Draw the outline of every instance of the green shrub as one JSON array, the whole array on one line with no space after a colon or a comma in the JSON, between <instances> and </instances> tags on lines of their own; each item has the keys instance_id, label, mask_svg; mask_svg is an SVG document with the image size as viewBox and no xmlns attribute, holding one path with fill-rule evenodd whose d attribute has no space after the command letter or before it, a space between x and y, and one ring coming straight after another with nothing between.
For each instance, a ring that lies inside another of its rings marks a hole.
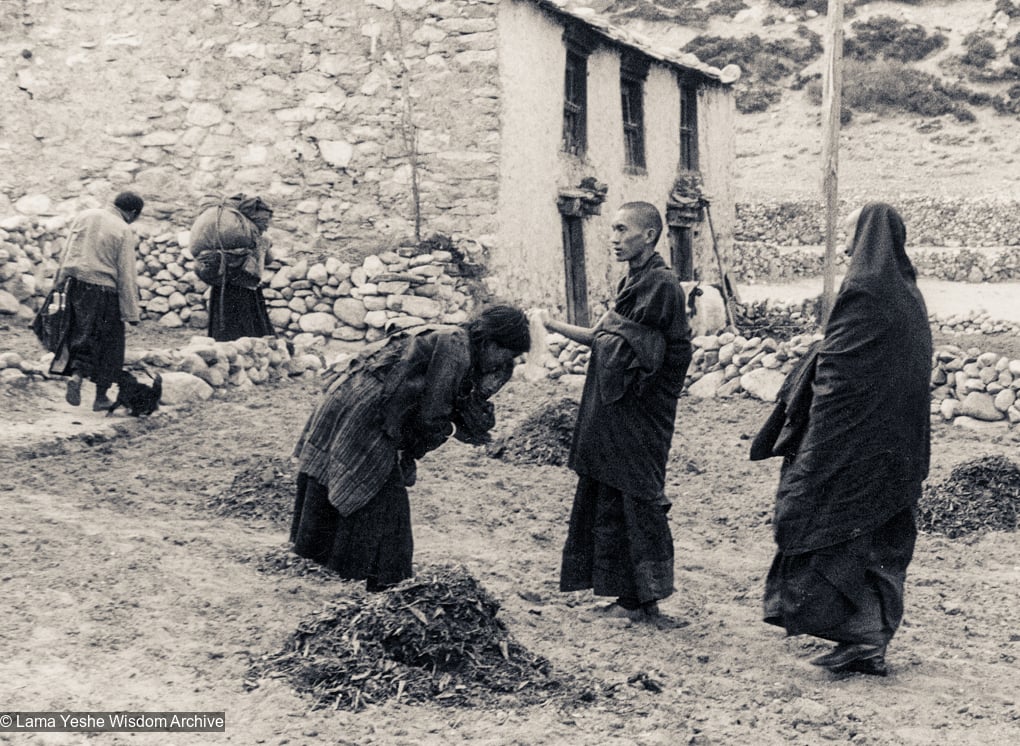
<instances>
[{"instance_id":1,"label":"green shrub","mask_svg":"<svg viewBox=\"0 0 1020 746\"><path fill-rule=\"evenodd\" d=\"M800 39L787 38L764 41L756 34L738 38L701 35L694 38L684 47L684 51L692 53L705 63L721 68L730 63L738 64L749 81L767 81L773 83L796 72L807 63L821 55L822 49L821 36L800 25L796 32Z\"/></svg>"},{"instance_id":2,"label":"green shrub","mask_svg":"<svg viewBox=\"0 0 1020 746\"><path fill-rule=\"evenodd\" d=\"M773 104L780 100L782 92L780 87L767 83L752 83L739 86L736 92L735 103L738 111L745 114L765 111Z\"/></svg>"},{"instance_id":3,"label":"green shrub","mask_svg":"<svg viewBox=\"0 0 1020 746\"><path fill-rule=\"evenodd\" d=\"M605 13L616 20L627 20L635 18L652 21L663 21L687 26L704 27L707 23L710 16L705 10L697 6L696 0L659 0L655 2L648 0L618 0L605 8Z\"/></svg>"},{"instance_id":4,"label":"green shrub","mask_svg":"<svg viewBox=\"0 0 1020 746\"><path fill-rule=\"evenodd\" d=\"M799 73L804 66L821 55L823 50L821 36L802 25L796 29L797 38L787 38L764 40L756 34L738 38L703 35L699 35L686 44L683 50L694 54L702 61L719 68L732 63L740 66L744 74L741 84L737 87L736 100L737 109L744 113L763 111L781 98L781 89L779 83L782 79Z\"/></svg>"},{"instance_id":5,"label":"green shrub","mask_svg":"<svg viewBox=\"0 0 1020 746\"><path fill-rule=\"evenodd\" d=\"M786 8L804 10L813 10L821 14L827 13L828 5L828 0L775 0L775 3L780 6Z\"/></svg>"},{"instance_id":6,"label":"green shrub","mask_svg":"<svg viewBox=\"0 0 1020 746\"><path fill-rule=\"evenodd\" d=\"M942 33L928 34L923 27L887 16L876 16L869 20L854 22L851 26L856 35L845 40L844 52L847 57L865 60L872 60L880 57L899 60L904 62L919 60L946 46L947 38Z\"/></svg>"},{"instance_id":7,"label":"green shrub","mask_svg":"<svg viewBox=\"0 0 1020 746\"><path fill-rule=\"evenodd\" d=\"M995 4L995 9L996 13L1000 11L1005 12L1009 18L1014 18L1020 16L1020 6L1010 0L997 0Z\"/></svg>"}]
</instances>

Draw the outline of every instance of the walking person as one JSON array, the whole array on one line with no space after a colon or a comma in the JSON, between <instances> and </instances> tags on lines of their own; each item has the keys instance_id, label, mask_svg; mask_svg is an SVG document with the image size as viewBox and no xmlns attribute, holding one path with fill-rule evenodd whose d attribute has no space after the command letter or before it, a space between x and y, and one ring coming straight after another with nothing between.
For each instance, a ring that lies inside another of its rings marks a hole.
<instances>
[{"instance_id":1,"label":"walking person","mask_svg":"<svg viewBox=\"0 0 1020 746\"><path fill-rule=\"evenodd\" d=\"M452 436L471 445L486 443L495 420L490 399L512 376L514 358L530 348L529 322L523 312L513 307L498 305L486 309L465 324L417 327L384 339L351 359L331 384L305 426L294 453L299 458L296 501L290 535L295 553L329 567L346 579L365 579L368 590L382 590L412 575L413 541L408 487L416 482L416 461Z\"/></svg>"},{"instance_id":2,"label":"walking person","mask_svg":"<svg viewBox=\"0 0 1020 746\"><path fill-rule=\"evenodd\" d=\"M592 347L568 464L579 475L562 560L559 589L565 592L591 588L599 596L616 596L616 600L600 611L604 615L643 620L659 616L658 602L673 593L673 542L667 518L670 503L664 493L666 464L674 430L677 402L692 355L684 298L678 279L655 249L664 225L658 209L646 202L624 203L612 220L611 244L617 261L628 264L627 274L619 283L613 309L591 329L543 317L546 329Z\"/></svg>"},{"instance_id":3,"label":"walking person","mask_svg":"<svg viewBox=\"0 0 1020 746\"><path fill-rule=\"evenodd\" d=\"M136 326L140 319L136 261L137 236L129 226L139 217L144 206L144 200L134 192L126 191L116 195L112 210L98 208L85 210L76 216L69 228L69 234L55 282L55 287L63 287L67 302L66 314L50 369L51 374L70 376L66 386L66 401L73 406L80 405L83 380L88 379L96 385L93 411L108 410L114 403L106 395L123 367L125 354L125 322Z\"/></svg>"},{"instance_id":4,"label":"walking person","mask_svg":"<svg viewBox=\"0 0 1020 746\"><path fill-rule=\"evenodd\" d=\"M847 233L850 262L811 368L801 365L787 398L796 401L801 417L781 432L786 446L771 454L785 456L775 503L774 532L778 549L765 584L764 621L783 627L789 635L806 634L837 643L831 651L811 661L835 673L850 672L886 676L885 652L903 617L905 572L912 558L916 535L915 512L929 464L931 336L925 302L917 287L915 271L905 251L906 229L898 212L886 203L870 203L850 216Z\"/></svg>"},{"instance_id":5,"label":"walking person","mask_svg":"<svg viewBox=\"0 0 1020 746\"><path fill-rule=\"evenodd\" d=\"M245 337L276 336L261 286L262 274L272 242L264 235L270 224L273 211L259 196L250 197L240 193L225 199L203 204L191 228L191 248L198 276L210 285L208 311L208 335L217 341L230 341Z\"/></svg>"}]
</instances>

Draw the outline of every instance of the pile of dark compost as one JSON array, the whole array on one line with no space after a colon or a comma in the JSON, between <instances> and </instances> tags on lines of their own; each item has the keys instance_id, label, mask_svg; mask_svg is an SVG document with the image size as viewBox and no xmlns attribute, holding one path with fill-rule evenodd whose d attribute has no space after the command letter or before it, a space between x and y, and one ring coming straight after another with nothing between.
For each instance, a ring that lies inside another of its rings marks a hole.
<instances>
[{"instance_id":1,"label":"pile of dark compost","mask_svg":"<svg viewBox=\"0 0 1020 746\"><path fill-rule=\"evenodd\" d=\"M227 489L210 499L210 506L219 515L249 519L263 519L281 526L289 526L292 517L296 492L296 481L295 468L287 457L255 457L251 466L240 471Z\"/></svg>"},{"instance_id":2,"label":"pile of dark compost","mask_svg":"<svg viewBox=\"0 0 1020 746\"><path fill-rule=\"evenodd\" d=\"M301 557L294 553L289 544L272 549L255 559L255 567L258 572L265 575L277 575L295 578L305 578L323 581L344 582L341 576L323 565L312 560Z\"/></svg>"},{"instance_id":3,"label":"pile of dark compost","mask_svg":"<svg viewBox=\"0 0 1020 746\"><path fill-rule=\"evenodd\" d=\"M567 695L584 702L587 695L572 688L572 679L552 675L549 662L514 642L503 622L495 617L500 606L464 568L440 566L423 569L418 576L378 594L357 593L302 621L282 651L255 664L252 673L255 679L265 676L286 678L299 691L315 698L314 707L358 711L369 705L394 700L415 704L431 702L454 706L482 706L496 703L510 694L516 704L536 704Z\"/></svg>"},{"instance_id":4,"label":"pile of dark compost","mask_svg":"<svg viewBox=\"0 0 1020 746\"><path fill-rule=\"evenodd\" d=\"M940 483L926 486L919 504L918 525L921 530L954 538L990 531L1017 531L1020 508L1020 466L1003 456L989 456L965 462L953 468L948 477Z\"/></svg>"},{"instance_id":5,"label":"pile of dark compost","mask_svg":"<svg viewBox=\"0 0 1020 746\"><path fill-rule=\"evenodd\" d=\"M490 456L509 463L537 465L565 466L568 460L578 408L577 400L565 397L544 404L528 417L512 432L489 445L487 451Z\"/></svg>"}]
</instances>

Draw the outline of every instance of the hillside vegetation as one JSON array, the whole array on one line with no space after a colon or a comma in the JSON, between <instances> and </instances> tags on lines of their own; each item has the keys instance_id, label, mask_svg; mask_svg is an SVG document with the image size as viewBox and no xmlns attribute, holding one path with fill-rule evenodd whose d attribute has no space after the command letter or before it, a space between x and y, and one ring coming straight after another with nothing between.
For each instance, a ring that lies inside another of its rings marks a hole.
<instances>
[{"instance_id":1,"label":"hillside vegetation","mask_svg":"<svg viewBox=\"0 0 1020 746\"><path fill-rule=\"evenodd\" d=\"M840 180L845 192L890 199L897 195L922 193L940 197L992 196L1010 200L1020 197L1013 146L1020 134L1020 2L1013 0L909 0L870 2L847 0L844 9L844 76ZM818 192L821 87L827 0L593 0L592 7L661 45L693 53L712 65L739 64L744 74L735 86L738 117L738 200L804 197Z\"/></svg>"}]
</instances>

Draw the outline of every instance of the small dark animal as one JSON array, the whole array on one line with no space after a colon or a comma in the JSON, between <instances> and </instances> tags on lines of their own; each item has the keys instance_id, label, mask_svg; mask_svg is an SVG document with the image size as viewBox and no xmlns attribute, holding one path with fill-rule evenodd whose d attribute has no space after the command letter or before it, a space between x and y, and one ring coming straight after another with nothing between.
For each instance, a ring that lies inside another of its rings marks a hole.
<instances>
[{"instance_id":1,"label":"small dark animal","mask_svg":"<svg viewBox=\"0 0 1020 746\"><path fill-rule=\"evenodd\" d=\"M106 414L111 414L120 406L125 407L131 416L144 416L152 414L159 407L162 391L162 381L161 376L157 374L153 379L152 385L147 385L138 382L134 376L127 371L123 371L117 376L118 391L117 398Z\"/></svg>"}]
</instances>

